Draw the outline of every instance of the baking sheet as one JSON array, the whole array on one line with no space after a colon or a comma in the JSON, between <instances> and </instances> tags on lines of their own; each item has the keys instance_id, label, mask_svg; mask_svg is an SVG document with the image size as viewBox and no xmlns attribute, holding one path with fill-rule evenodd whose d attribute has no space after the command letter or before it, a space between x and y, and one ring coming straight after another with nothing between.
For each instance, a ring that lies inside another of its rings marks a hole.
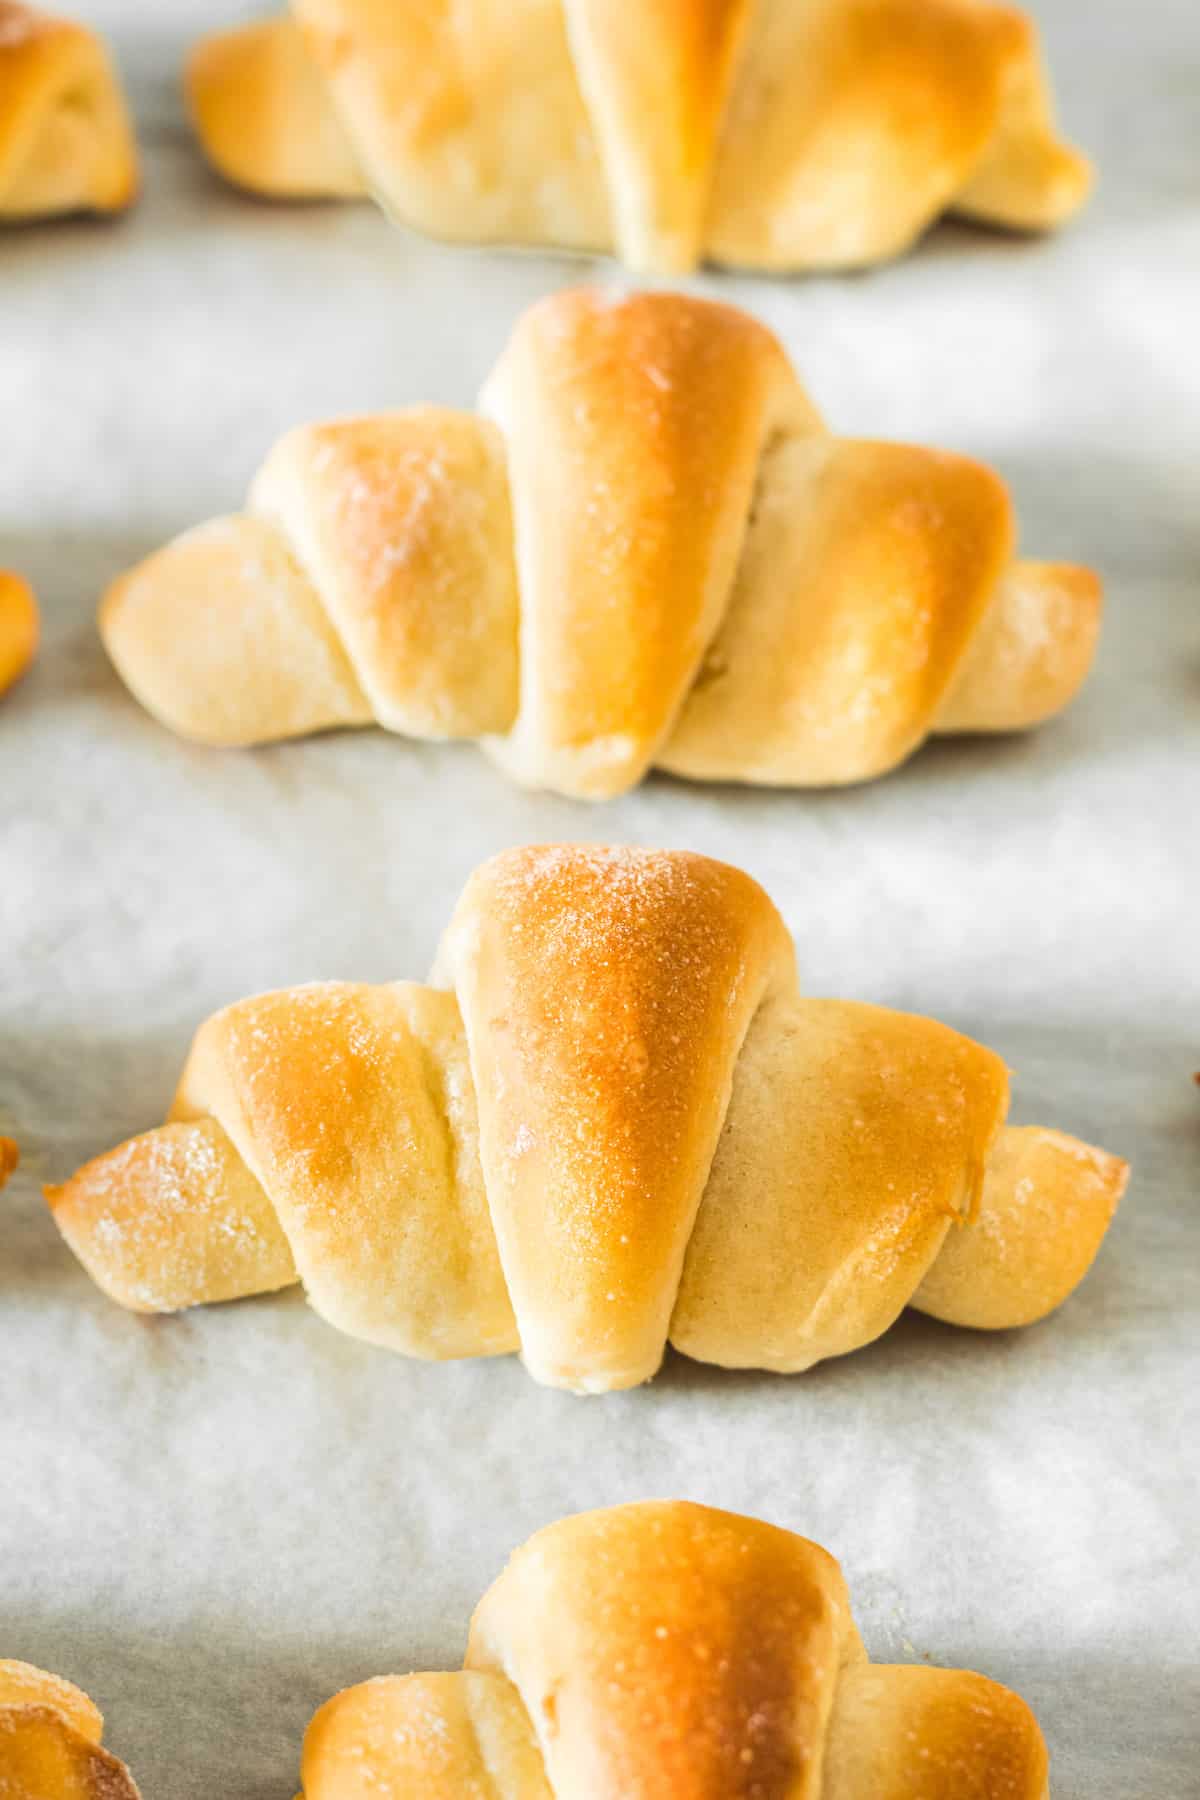
<instances>
[{"instance_id":1,"label":"baking sheet","mask_svg":"<svg viewBox=\"0 0 1200 1800\"><path fill-rule=\"evenodd\" d=\"M945 227L906 263L866 278L766 283L704 277L696 289L750 304L780 332L829 416L848 432L913 438L991 457L1014 485L1029 553L1096 561L1110 584L1107 631L1093 684L1064 721L1026 740L934 745L897 777L859 791L805 796L693 787L661 778L603 811L516 791L472 748L416 747L374 732L233 755L187 748L142 715L106 665L91 619L103 583L180 527L233 506L275 433L307 416L426 400L468 405L520 309L549 289L607 269L544 256L453 254L404 238L369 207L270 210L221 190L190 150L173 76L189 37L250 8L108 0L88 15L113 31L143 128L147 192L129 220L11 232L0 247L0 557L38 582L47 628L37 671L0 706L0 1127L20 1136L26 1160L0 1204L0 1647L77 1679L98 1699L149 1800L289 1800L305 1721L331 1691L374 1672L457 1665L470 1609L513 1545L563 1512L647 1495L680 1494L762 1515L817 1537L842 1559L872 1653L978 1667L1028 1696L1052 1745L1055 1800L1200 1794L1197 1512L1200 1093L1197 897L1200 881L1200 31L1190 0L1041 7L1066 122L1104 169L1097 201L1074 230L1042 245ZM37 1186L162 1115L194 1024L246 992L314 977L420 977L469 868L506 844L569 837L694 847L746 865L768 886L796 932L806 987L929 1011L987 1040L1015 1067L1015 1118L1054 1123L1132 1157L1134 1183L1093 1275L1056 1318L1029 1333L985 1338L910 1317L872 1349L799 1379L723 1374L672 1357L651 1390L590 1402L536 1388L514 1361L423 1367L352 1342L320 1323L294 1294L147 1323L105 1302L57 1239Z\"/></svg>"}]
</instances>

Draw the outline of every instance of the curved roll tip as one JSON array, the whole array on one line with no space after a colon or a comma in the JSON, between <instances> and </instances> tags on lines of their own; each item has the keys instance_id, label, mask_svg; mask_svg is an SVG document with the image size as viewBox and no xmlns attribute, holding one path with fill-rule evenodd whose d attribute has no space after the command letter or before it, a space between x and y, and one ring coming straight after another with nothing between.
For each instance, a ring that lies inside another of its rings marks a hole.
<instances>
[{"instance_id":1,"label":"curved roll tip","mask_svg":"<svg viewBox=\"0 0 1200 1800\"><path fill-rule=\"evenodd\" d=\"M1098 1252L1129 1181L1128 1162L1057 1131L1041 1127L1006 1128L1001 1132L988 1163L981 1202L971 1229L952 1232L911 1302L916 1309L955 1325L986 1330L1008 1329L1038 1322L1059 1307L1083 1280Z\"/></svg>"},{"instance_id":2,"label":"curved roll tip","mask_svg":"<svg viewBox=\"0 0 1200 1800\"><path fill-rule=\"evenodd\" d=\"M206 37L193 47L185 66L184 87L189 113L206 158L224 180L249 193L282 200L348 199L365 195L365 185L323 83L294 21L286 14Z\"/></svg>"},{"instance_id":3,"label":"curved roll tip","mask_svg":"<svg viewBox=\"0 0 1200 1800\"><path fill-rule=\"evenodd\" d=\"M1079 693L1094 663L1101 627L1104 594L1100 578L1092 569L1072 564L1020 560L1008 570L957 673L936 719L938 734L1015 732L1037 727L1064 710Z\"/></svg>"},{"instance_id":4,"label":"curved roll tip","mask_svg":"<svg viewBox=\"0 0 1200 1800\"><path fill-rule=\"evenodd\" d=\"M132 1139L83 1166L64 1185L44 1188L46 1202L65 1241L103 1292L130 1311L158 1314L275 1290L297 1280L291 1254L273 1210L221 1127L212 1119L173 1122Z\"/></svg>"},{"instance_id":5,"label":"curved roll tip","mask_svg":"<svg viewBox=\"0 0 1200 1800\"><path fill-rule=\"evenodd\" d=\"M192 741L218 747L249 746L337 726L367 723L371 716L348 659L303 571L271 523L245 515L213 520L182 535L112 583L99 606L98 625L106 649L120 677L145 709L170 729Z\"/></svg>"}]
</instances>

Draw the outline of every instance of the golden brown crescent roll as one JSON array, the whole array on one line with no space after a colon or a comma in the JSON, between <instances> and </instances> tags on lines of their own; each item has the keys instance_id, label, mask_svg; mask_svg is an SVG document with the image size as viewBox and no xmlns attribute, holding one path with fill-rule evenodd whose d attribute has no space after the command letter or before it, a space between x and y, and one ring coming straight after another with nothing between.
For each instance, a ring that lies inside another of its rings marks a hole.
<instances>
[{"instance_id":1,"label":"golden brown crescent roll","mask_svg":"<svg viewBox=\"0 0 1200 1800\"><path fill-rule=\"evenodd\" d=\"M88 211L108 213L124 209L135 196L138 178L134 136L116 73L104 44L89 28L10 0L0 0L0 222Z\"/></svg>"},{"instance_id":2,"label":"golden brown crescent roll","mask_svg":"<svg viewBox=\"0 0 1200 1800\"><path fill-rule=\"evenodd\" d=\"M191 58L186 85L201 140L215 167L241 185L275 196L348 196L371 188L399 219L436 237L473 242L508 241L590 250L613 248L634 270L683 273L705 257L733 266L780 271L867 265L901 253L946 209L1005 227L1047 230L1081 206L1091 185L1088 162L1059 138L1034 25L1022 11L976 0L640 0L635 8L601 0L424 0L418 7L389 0L293 0L293 13L203 41Z\"/></svg>"},{"instance_id":3,"label":"golden brown crescent roll","mask_svg":"<svg viewBox=\"0 0 1200 1800\"><path fill-rule=\"evenodd\" d=\"M246 512L198 526L116 581L101 604L100 629L118 672L149 711L179 733L212 744L256 744L335 726L371 724L425 739L478 738L520 782L593 799L634 786L653 764L690 777L795 785L857 782L897 766L933 731L1010 731L1036 724L1066 704L1086 676L1098 635L1100 584L1085 568L1015 560L1011 501L996 474L967 458L900 445L837 438L825 429L774 336L739 310L664 292L611 300L587 290L554 295L526 314L484 391L481 415L425 408L304 427L280 439L255 479Z\"/></svg>"},{"instance_id":4,"label":"golden brown crescent roll","mask_svg":"<svg viewBox=\"0 0 1200 1800\"><path fill-rule=\"evenodd\" d=\"M88 1696L63 1679L22 1662L0 1660L0 1795L5 1800L139 1800L138 1790L124 1764L101 1747L103 1718Z\"/></svg>"},{"instance_id":5,"label":"golden brown crescent roll","mask_svg":"<svg viewBox=\"0 0 1200 1800\"><path fill-rule=\"evenodd\" d=\"M36 652L39 636L39 614L33 591L27 582L14 573L0 569L0 694L20 678L30 666Z\"/></svg>"},{"instance_id":6,"label":"golden brown crescent roll","mask_svg":"<svg viewBox=\"0 0 1200 1800\"><path fill-rule=\"evenodd\" d=\"M858 1003L800 997L791 940L766 894L741 871L693 854L585 847L518 849L486 862L470 880L443 941L431 985L325 983L263 995L217 1013L197 1033L168 1122L92 1161L46 1198L67 1241L105 1292L134 1311L165 1311L304 1283L313 1307L340 1330L409 1355L442 1359L519 1351L537 1380L586 1392L628 1387L654 1375L668 1339L691 1358L794 1372L872 1341L909 1305L966 1326L1024 1325L1057 1307L1087 1271L1127 1181L1124 1162L1049 1130L1005 1128L1008 1074L996 1055L936 1022Z\"/></svg>"},{"instance_id":7,"label":"golden brown crescent roll","mask_svg":"<svg viewBox=\"0 0 1200 1800\"><path fill-rule=\"evenodd\" d=\"M382 1677L340 1692L316 1713L306 1733L302 1758L303 1800L374 1800L381 1795L421 1795L423 1800L977 1800L1048 1800L1048 1756L1029 1706L1010 1690L969 1671L870 1663L854 1621L842 1571L827 1551L793 1533L752 1519L681 1501L651 1501L573 1516L539 1531L512 1558L474 1612L463 1673Z\"/></svg>"}]
</instances>

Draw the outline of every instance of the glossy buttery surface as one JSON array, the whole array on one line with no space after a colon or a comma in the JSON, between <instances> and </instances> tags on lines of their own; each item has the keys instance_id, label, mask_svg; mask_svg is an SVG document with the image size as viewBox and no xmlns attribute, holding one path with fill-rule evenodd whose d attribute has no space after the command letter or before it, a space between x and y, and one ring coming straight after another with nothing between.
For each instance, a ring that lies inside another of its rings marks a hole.
<instances>
[{"instance_id":1,"label":"glossy buttery surface","mask_svg":"<svg viewBox=\"0 0 1200 1800\"><path fill-rule=\"evenodd\" d=\"M144 202L115 226L13 232L4 245L0 378L13 445L0 498L0 563L33 579L46 622L38 662L0 701L1 1133L20 1127L25 1162L2 1196L0 1450L17 1499L0 1517L8 1612L26 1631L9 1653L69 1675L102 1704L109 1742L150 1797L288 1800L307 1719L337 1688L393 1668L459 1668L466 1619L516 1543L577 1508L672 1492L777 1522L824 1544L843 1565L864 1640L880 1661L978 1668L1024 1695L1051 1745L1054 1800L1129 1800L1130 1770L1153 1800L1192 1800L1195 1776L1194 1484L1180 1459L1200 1432L1192 1272L1200 1264L1195 785L1200 749L1194 507L1200 456L1200 233L1193 216L1200 124L1187 71L1200 61L1194 4L1160 0L1152 22L1122 0L1047 0L1039 9L1067 130L1101 165L1095 201L1068 232L1034 248L955 230L867 281L698 284L764 314L838 429L943 445L988 460L1011 485L1031 553L1092 559L1107 578L1107 619L1094 677L1064 719L1024 739L936 744L890 781L832 795L732 791L654 778L600 814L516 789L471 747L408 745L377 731L233 754L178 743L128 698L95 636L94 600L111 578L193 521L238 505L264 446L298 419L430 399L468 409L521 310L552 288L606 273L557 259L445 257L396 233L369 207L277 212L236 199L199 166L174 95L186 43L247 13L241 4L99 0L139 111L147 164ZM1092 1275L1044 1327L987 1335L908 1317L874 1347L795 1379L705 1369L673 1355L652 1388L589 1403L536 1386L513 1359L424 1367L324 1329L294 1293L147 1322L113 1307L65 1252L39 1193L105 1144L162 1120L196 1022L244 995L304 978L386 980L427 970L453 901L475 864L502 847L574 837L694 848L748 868L775 900L799 947L803 990L921 1010L990 1045L1014 1069L1014 1121L1045 1120L1130 1158L1137 1173Z\"/></svg>"}]
</instances>

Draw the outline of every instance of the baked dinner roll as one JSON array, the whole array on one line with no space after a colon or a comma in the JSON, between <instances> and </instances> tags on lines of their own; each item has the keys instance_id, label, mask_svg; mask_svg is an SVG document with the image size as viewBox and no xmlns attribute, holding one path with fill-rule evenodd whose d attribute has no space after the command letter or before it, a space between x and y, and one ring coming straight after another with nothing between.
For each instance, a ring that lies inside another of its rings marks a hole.
<instances>
[{"instance_id":1,"label":"baked dinner roll","mask_svg":"<svg viewBox=\"0 0 1200 1800\"><path fill-rule=\"evenodd\" d=\"M0 1794L7 1800L139 1800L137 1788L124 1764L101 1747L103 1718L89 1698L71 1683L23 1662L0 1660Z\"/></svg>"},{"instance_id":2,"label":"baked dinner roll","mask_svg":"<svg viewBox=\"0 0 1200 1800\"><path fill-rule=\"evenodd\" d=\"M101 40L88 27L49 15L13 0L0 0L0 223L85 211L107 213L124 209L135 197L138 178L133 132L113 64Z\"/></svg>"},{"instance_id":3,"label":"baked dinner roll","mask_svg":"<svg viewBox=\"0 0 1200 1800\"><path fill-rule=\"evenodd\" d=\"M39 639L39 614L33 591L27 582L14 573L0 569L0 695L20 678L32 663Z\"/></svg>"},{"instance_id":4,"label":"baked dinner roll","mask_svg":"<svg viewBox=\"0 0 1200 1800\"><path fill-rule=\"evenodd\" d=\"M134 1311L158 1312L303 1284L315 1309L340 1330L405 1354L434 1359L520 1352L538 1381L587 1392L629 1387L654 1375L668 1339L691 1358L791 1372L873 1341L908 1305L963 1325L993 1329L1030 1323L1059 1305L1090 1266L1127 1181L1124 1162L1048 1129L1007 1129L1008 1072L995 1054L933 1021L858 1003L800 997L791 940L767 895L740 870L687 853L557 846L514 850L485 863L466 885L427 985L325 983L267 994L220 1011L198 1031L167 1123L94 1160L46 1197L68 1243L107 1294Z\"/></svg>"},{"instance_id":5,"label":"baked dinner roll","mask_svg":"<svg viewBox=\"0 0 1200 1800\"><path fill-rule=\"evenodd\" d=\"M301 1800L376 1800L379 1795L420 1795L425 1800L854 1800L1047 1800L1048 1756L1040 1730L1027 1705L1009 1689L969 1671L870 1663L851 1613L845 1580L834 1558L811 1541L756 1520L681 1501L651 1501L573 1516L537 1532L512 1558L474 1612L463 1673L383 1677L340 1692L315 1714L303 1742Z\"/></svg>"},{"instance_id":6,"label":"baked dinner roll","mask_svg":"<svg viewBox=\"0 0 1200 1800\"><path fill-rule=\"evenodd\" d=\"M742 311L678 295L645 293L614 301L587 290L555 295L526 313L483 394L481 415L425 408L304 427L280 439L255 479L246 512L195 528L115 582L102 603L99 626L115 666L139 700L171 729L208 744L252 744L372 721L421 739L478 738L520 782L580 797L606 798L634 786L653 764L690 777L804 786L865 780L902 763L932 731L1015 731L1041 722L1073 697L1091 664L1099 626L1100 583L1086 568L1016 560L1009 495L995 473L965 458L906 446L841 439L827 432L774 336Z\"/></svg>"},{"instance_id":7,"label":"baked dinner roll","mask_svg":"<svg viewBox=\"0 0 1200 1800\"><path fill-rule=\"evenodd\" d=\"M421 0L293 0L293 13L204 41L190 60L186 84L199 136L214 166L241 185L274 196L347 196L372 188L400 220L436 237L473 242L504 241L616 252L636 271L686 272L704 257L732 266L778 271L863 266L901 253L945 210L1010 228L1044 230L1065 221L1086 199L1089 164L1058 137L1035 29L1024 12L976 0L649 0L623 7L606 0Z\"/></svg>"}]
</instances>

